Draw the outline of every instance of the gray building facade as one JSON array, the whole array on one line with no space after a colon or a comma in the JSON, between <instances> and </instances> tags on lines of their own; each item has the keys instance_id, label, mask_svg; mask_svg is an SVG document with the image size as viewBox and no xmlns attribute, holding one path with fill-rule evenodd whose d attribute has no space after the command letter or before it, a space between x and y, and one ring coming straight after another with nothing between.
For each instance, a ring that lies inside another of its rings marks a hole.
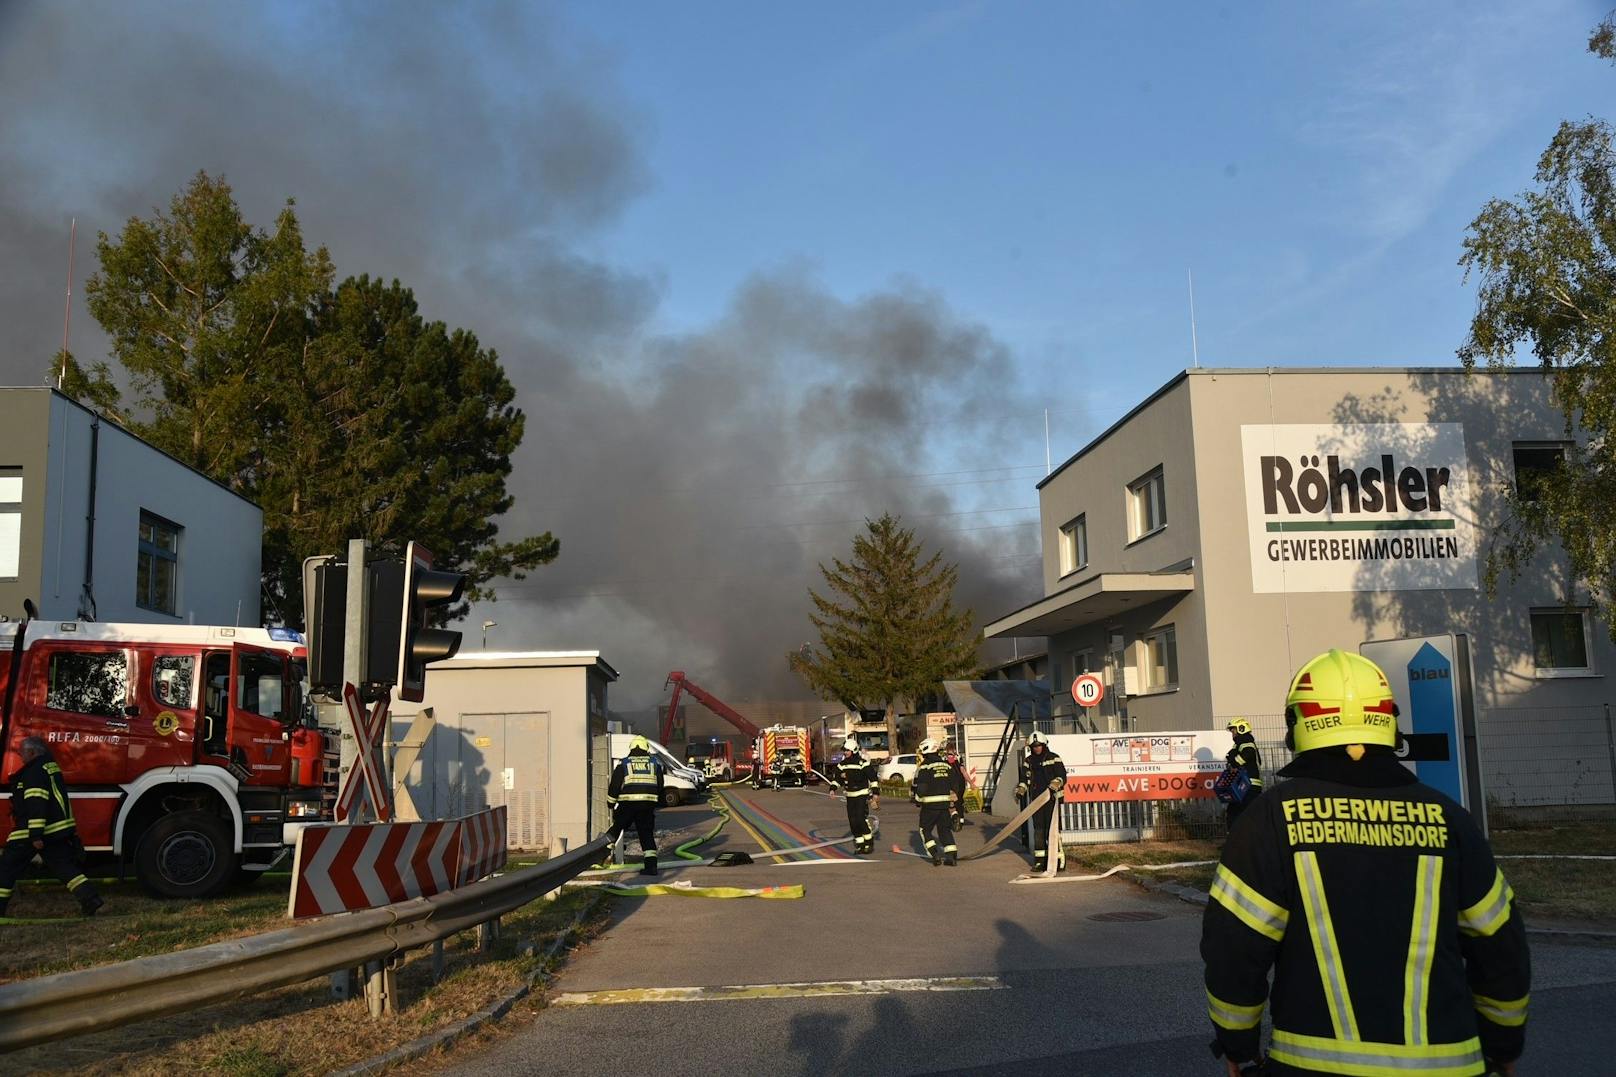
<instances>
[{"instance_id":1,"label":"gray building facade","mask_svg":"<svg viewBox=\"0 0 1616 1077\"><path fill-rule=\"evenodd\" d=\"M45 620L258 626L260 622L260 576L263 518L258 506L51 388L0 388L0 426L7 434L0 456L0 614L19 619L25 598L34 600Z\"/></svg>"},{"instance_id":2,"label":"gray building facade","mask_svg":"<svg viewBox=\"0 0 1616 1077\"><path fill-rule=\"evenodd\" d=\"M1607 721L1616 649L1591 607L1586 582L1568 579L1563 552L1544 549L1521 578L1485 588L1487 553L1514 487L1563 453L1569 437L1544 376L1535 370L1465 372L1456 368L1186 370L1042 480L1039 486L1045 597L986 626L985 635L1046 638L1058 703L1078 672L1098 672L1107 685L1106 699L1087 717L1100 732L1215 728L1234 715L1250 717L1271 741L1281 738L1283 701L1289 678L1299 665L1330 646L1354 651L1365 641L1462 632L1470 641L1482 754L1491 794L1506 804L1616 800Z\"/></svg>"}]
</instances>

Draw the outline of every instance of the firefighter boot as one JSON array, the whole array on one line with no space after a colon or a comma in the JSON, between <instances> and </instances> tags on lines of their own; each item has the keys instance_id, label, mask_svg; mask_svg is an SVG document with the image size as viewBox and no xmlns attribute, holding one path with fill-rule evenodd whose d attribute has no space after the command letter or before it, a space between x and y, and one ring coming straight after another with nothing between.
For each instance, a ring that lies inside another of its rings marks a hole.
<instances>
[{"instance_id":1,"label":"firefighter boot","mask_svg":"<svg viewBox=\"0 0 1616 1077\"><path fill-rule=\"evenodd\" d=\"M93 917L105 904L103 899L97 894L88 894L80 900L81 914L86 917Z\"/></svg>"},{"instance_id":2,"label":"firefighter boot","mask_svg":"<svg viewBox=\"0 0 1616 1077\"><path fill-rule=\"evenodd\" d=\"M655 852L650 852L643 856L643 864L639 874L647 876L658 876L657 856Z\"/></svg>"}]
</instances>

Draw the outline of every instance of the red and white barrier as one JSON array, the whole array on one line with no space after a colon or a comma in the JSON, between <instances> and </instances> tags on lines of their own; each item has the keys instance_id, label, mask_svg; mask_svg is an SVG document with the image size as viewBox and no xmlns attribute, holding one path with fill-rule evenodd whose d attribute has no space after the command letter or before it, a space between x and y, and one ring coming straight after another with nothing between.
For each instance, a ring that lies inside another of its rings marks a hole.
<instances>
[{"instance_id":1,"label":"red and white barrier","mask_svg":"<svg viewBox=\"0 0 1616 1077\"><path fill-rule=\"evenodd\" d=\"M507 807L497 806L462 820L459 881L456 885L462 886L483 878L501 869L505 864L507 856Z\"/></svg>"},{"instance_id":2,"label":"red and white barrier","mask_svg":"<svg viewBox=\"0 0 1616 1077\"><path fill-rule=\"evenodd\" d=\"M506 809L502 805L462 819L433 822L311 826L298 834L288 915L295 918L370 908L456 889L498 870L505 862Z\"/></svg>"}]
</instances>

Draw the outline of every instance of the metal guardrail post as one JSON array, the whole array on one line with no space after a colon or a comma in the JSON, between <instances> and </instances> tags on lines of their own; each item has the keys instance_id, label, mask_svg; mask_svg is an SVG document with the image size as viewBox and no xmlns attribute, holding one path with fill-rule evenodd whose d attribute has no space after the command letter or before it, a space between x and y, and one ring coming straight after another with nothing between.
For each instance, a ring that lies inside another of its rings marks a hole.
<instances>
[{"instance_id":1,"label":"metal guardrail post","mask_svg":"<svg viewBox=\"0 0 1616 1077\"><path fill-rule=\"evenodd\" d=\"M431 965L432 971L432 981L435 985L443 980L446 972L445 963L444 943L441 939L433 942L432 949Z\"/></svg>"},{"instance_id":2,"label":"metal guardrail post","mask_svg":"<svg viewBox=\"0 0 1616 1077\"><path fill-rule=\"evenodd\" d=\"M287 986L372 963L392 964L410 949L423 948L511 912L586 871L605 849L604 839L598 839L566 855L434 896L325 918L262 934L104 966L0 985L0 1053L171 1014L213 1006L262 991ZM396 1001L395 987L383 973L381 996Z\"/></svg>"}]
</instances>

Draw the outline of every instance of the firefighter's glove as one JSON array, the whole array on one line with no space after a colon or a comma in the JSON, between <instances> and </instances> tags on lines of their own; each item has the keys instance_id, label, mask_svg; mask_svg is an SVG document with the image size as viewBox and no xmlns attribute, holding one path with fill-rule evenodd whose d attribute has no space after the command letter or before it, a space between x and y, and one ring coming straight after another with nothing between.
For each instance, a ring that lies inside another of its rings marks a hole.
<instances>
[{"instance_id":1,"label":"firefighter's glove","mask_svg":"<svg viewBox=\"0 0 1616 1077\"><path fill-rule=\"evenodd\" d=\"M1016 786L1015 791L1016 795L1020 797L1025 797L1028 793L1028 787L1026 783L1021 783Z\"/></svg>"},{"instance_id":2,"label":"firefighter's glove","mask_svg":"<svg viewBox=\"0 0 1616 1077\"><path fill-rule=\"evenodd\" d=\"M1057 792L1062 790L1065 782L1061 779L1057 778L1051 780L1048 785L1049 790L1053 792Z\"/></svg>"}]
</instances>

